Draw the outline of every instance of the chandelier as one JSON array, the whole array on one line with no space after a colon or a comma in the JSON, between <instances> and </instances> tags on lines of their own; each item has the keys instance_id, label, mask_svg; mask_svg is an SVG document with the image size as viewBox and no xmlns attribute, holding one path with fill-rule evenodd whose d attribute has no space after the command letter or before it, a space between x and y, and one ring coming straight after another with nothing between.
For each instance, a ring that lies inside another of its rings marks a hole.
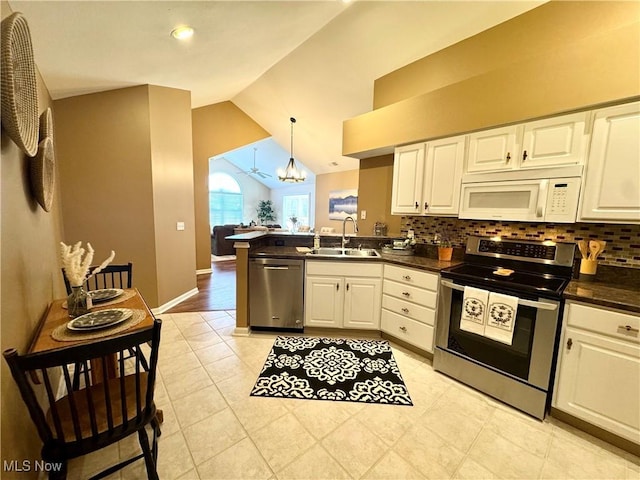
<instances>
[{"instance_id":1,"label":"chandelier","mask_svg":"<svg viewBox=\"0 0 640 480\"><path fill-rule=\"evenodd\" d=\"M293 129L296 119L292 117L290 118L291 126L291 141L290 158L288 163L284 171L281 169L278 170L278 179L283 182L293 182L291 183L303 182L306 178L306 172L299 170L296 166L293 155Z\"/></svg>"}]
</instances>

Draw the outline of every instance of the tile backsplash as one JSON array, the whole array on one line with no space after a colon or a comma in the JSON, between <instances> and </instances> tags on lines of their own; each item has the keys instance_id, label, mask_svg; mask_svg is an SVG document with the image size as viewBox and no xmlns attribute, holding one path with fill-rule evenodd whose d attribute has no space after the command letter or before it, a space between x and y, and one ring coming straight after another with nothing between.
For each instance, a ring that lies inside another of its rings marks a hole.
<instances>
[{"instance_id":1,"label":"tile backsplash","mask_svg":"<svg viewBox=\"0 0 640 480\"><path fill-rule=\"evenodd\" d=\"M409 228L414 230L417 242L422 243L433 243L436 233L447 230L454 246L463 246L467 235L494 236L499 236L527 240L573 242L583 239L592 239L603 240L607 242L606 250L599 257L600 264L636 268L640 268L640 225L587 223L565 224L484 221L480 220L466 220L444 217L424 217L402 216L402 233L406 234Z\"/></svg>"}]
</instances>

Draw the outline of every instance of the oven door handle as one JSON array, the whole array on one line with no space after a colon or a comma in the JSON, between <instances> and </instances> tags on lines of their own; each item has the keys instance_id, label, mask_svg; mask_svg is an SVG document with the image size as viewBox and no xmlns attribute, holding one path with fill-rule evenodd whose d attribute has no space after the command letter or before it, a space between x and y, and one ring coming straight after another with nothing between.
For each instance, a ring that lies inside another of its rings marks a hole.
<instances>
[{"instance_id":1,"label":"oven door handle","mask_svg":"<svg viewBox=\"0 0 640 480\"><path fill-rule=\"evenodd\" d=\"M558 305L554 303L548 303L544 302L534 301L523 299L518 299L518 303L519 305L532 307L537 309L553 311L558 309ZM446 280L441 280L441 285L455 290L464 291L464 286L462 286Z\"/></svg>"}]
</instances>

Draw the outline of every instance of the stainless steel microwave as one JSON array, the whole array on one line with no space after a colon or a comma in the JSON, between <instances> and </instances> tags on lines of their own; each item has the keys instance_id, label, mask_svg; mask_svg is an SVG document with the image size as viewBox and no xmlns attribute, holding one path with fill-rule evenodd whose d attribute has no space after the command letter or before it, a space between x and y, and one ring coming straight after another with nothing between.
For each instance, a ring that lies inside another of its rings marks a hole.
<instances>
[{"instance_id":1,"label":"stainless steel microwave","mask_svg":"<svg viewBox=\"0 0 640 480\"><path fill-rule=\"evenodd\" d=\"M462 184L459 218L468 219L520 221L566 223L575 223L577 215L581 178L577 177L548 178L525 180L516 180L473 182Z\"/></svg>"}]
</instances>

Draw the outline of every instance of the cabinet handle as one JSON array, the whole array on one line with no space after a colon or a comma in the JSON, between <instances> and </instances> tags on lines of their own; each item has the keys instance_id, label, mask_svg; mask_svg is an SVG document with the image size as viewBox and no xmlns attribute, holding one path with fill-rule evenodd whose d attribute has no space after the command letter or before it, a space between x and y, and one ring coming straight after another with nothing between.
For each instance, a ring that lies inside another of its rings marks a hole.
<instances>
[{"instance_id":1,"label":"cabinet handle","mask_svg":"<svg viewBox=\"0 0 640 480\"><path fill-rule=\"evenodd\" d=\"M571 338L570 337L567 341L567 350L571 350L572 346L573 343Z\"/></svg>"},{"instance_id":2,"label":"cabinet handle","mask_svg":"<svg viewBox=\"0 0 640 480\"><path fill-rule=\"evenodd\" d=\"M403 292L402 291L402 295L406 297L409 297L411 295L410 292L405 292L407 291Z\"/></svg>"},{"instance_id":3,"label":"cabinet handle","mask_svg":"<svg viewBox=\"0 0 640 480\"><path fill-rule=\"evenodd\" d=\"M401 309L403 313L407 314L409 313L409 309L405 307Z\"/></svg>"},{"instance_id":4,"label":"cabinet handle","mask_svg":"<svg viewBox=\"0 0 640 480\"><path fill-rule=\"evenodd\" d=\"M618 333L625 334L630 334L636 337L637 337L640 332L640 330L629 325L625 325L625 326L620 325L619 327L618 325Z\"/></svg>"},{"instance_id":5,"label":"cabinet handle","mask_svg":"<svg viewBox=\"0 0 640 480\"><path fill-rule=\"evenodd\" d=\"M349 285L347 282L346 287L346 291L349 291Z\"/></svg>"},{"instance_id":6,"label":"cabinet handle","mask_svg":"<svg viewBox=\"0 0 640 480\"><path fill-rule=\"evenodd\" d=\"M510 152L508 152L506 157L506 161L508 164L511 158Z\"/></svg>"},{"instance_id":7,"label":"cabinet handle","mask_svg":"<svg viewBox=\"0 0 640 480\"><path fill-rule=\"evenodd\" d=\"M407 281L410 281L411 280L411 276L409 275L404 275L402 278Z\"/></svg>"},{"instance_id":8,"label":"cabinet handle","mask_svg":"<svg viewBox=\"0 0 640 480\"><path fill-rule=\"evenodd\" d=\"M405 326L400 326L399 328L401 331L406 333L407 330Z\"/></svg>"},{"instance_id":9,"label":"cabinet handle","mask_svg":"<svg viewBox=\"0 0 640 480\"><path fill-rule=\"evenodd\" d=\"M426 201L425 203L424 208L426 211L429 207L428 203Z\"/></svg>"},{"instance_id":10,"label":"cabinet handle","mask_svg":"<svg viewBox=\"0 0 640 480\"><path fill-rule=\"evenodd\" d=\"M526 149L525 151L524 149L523 154L522 160L525 161L528 155Z\"/></svg>"},{"instance_id":11,"label":"cabinet handle","mask_svg":"<svg viewBox=\"0 0 640 480\"><path fill-rule=\"evenodd\" d=\"M339 291L339 283L337 283L336 286L336 291Z\"/></svg>"},{"instance_id":12,"label":"cabinet handle","mask_svg":"<svg viewBox=\"0 0 640 480\"><path fill-rule=\"evenodd\" d=\"M416 200L415 205L415 209L418 209L419 208L419 204Z\"/></svg>"}]
</instances>

